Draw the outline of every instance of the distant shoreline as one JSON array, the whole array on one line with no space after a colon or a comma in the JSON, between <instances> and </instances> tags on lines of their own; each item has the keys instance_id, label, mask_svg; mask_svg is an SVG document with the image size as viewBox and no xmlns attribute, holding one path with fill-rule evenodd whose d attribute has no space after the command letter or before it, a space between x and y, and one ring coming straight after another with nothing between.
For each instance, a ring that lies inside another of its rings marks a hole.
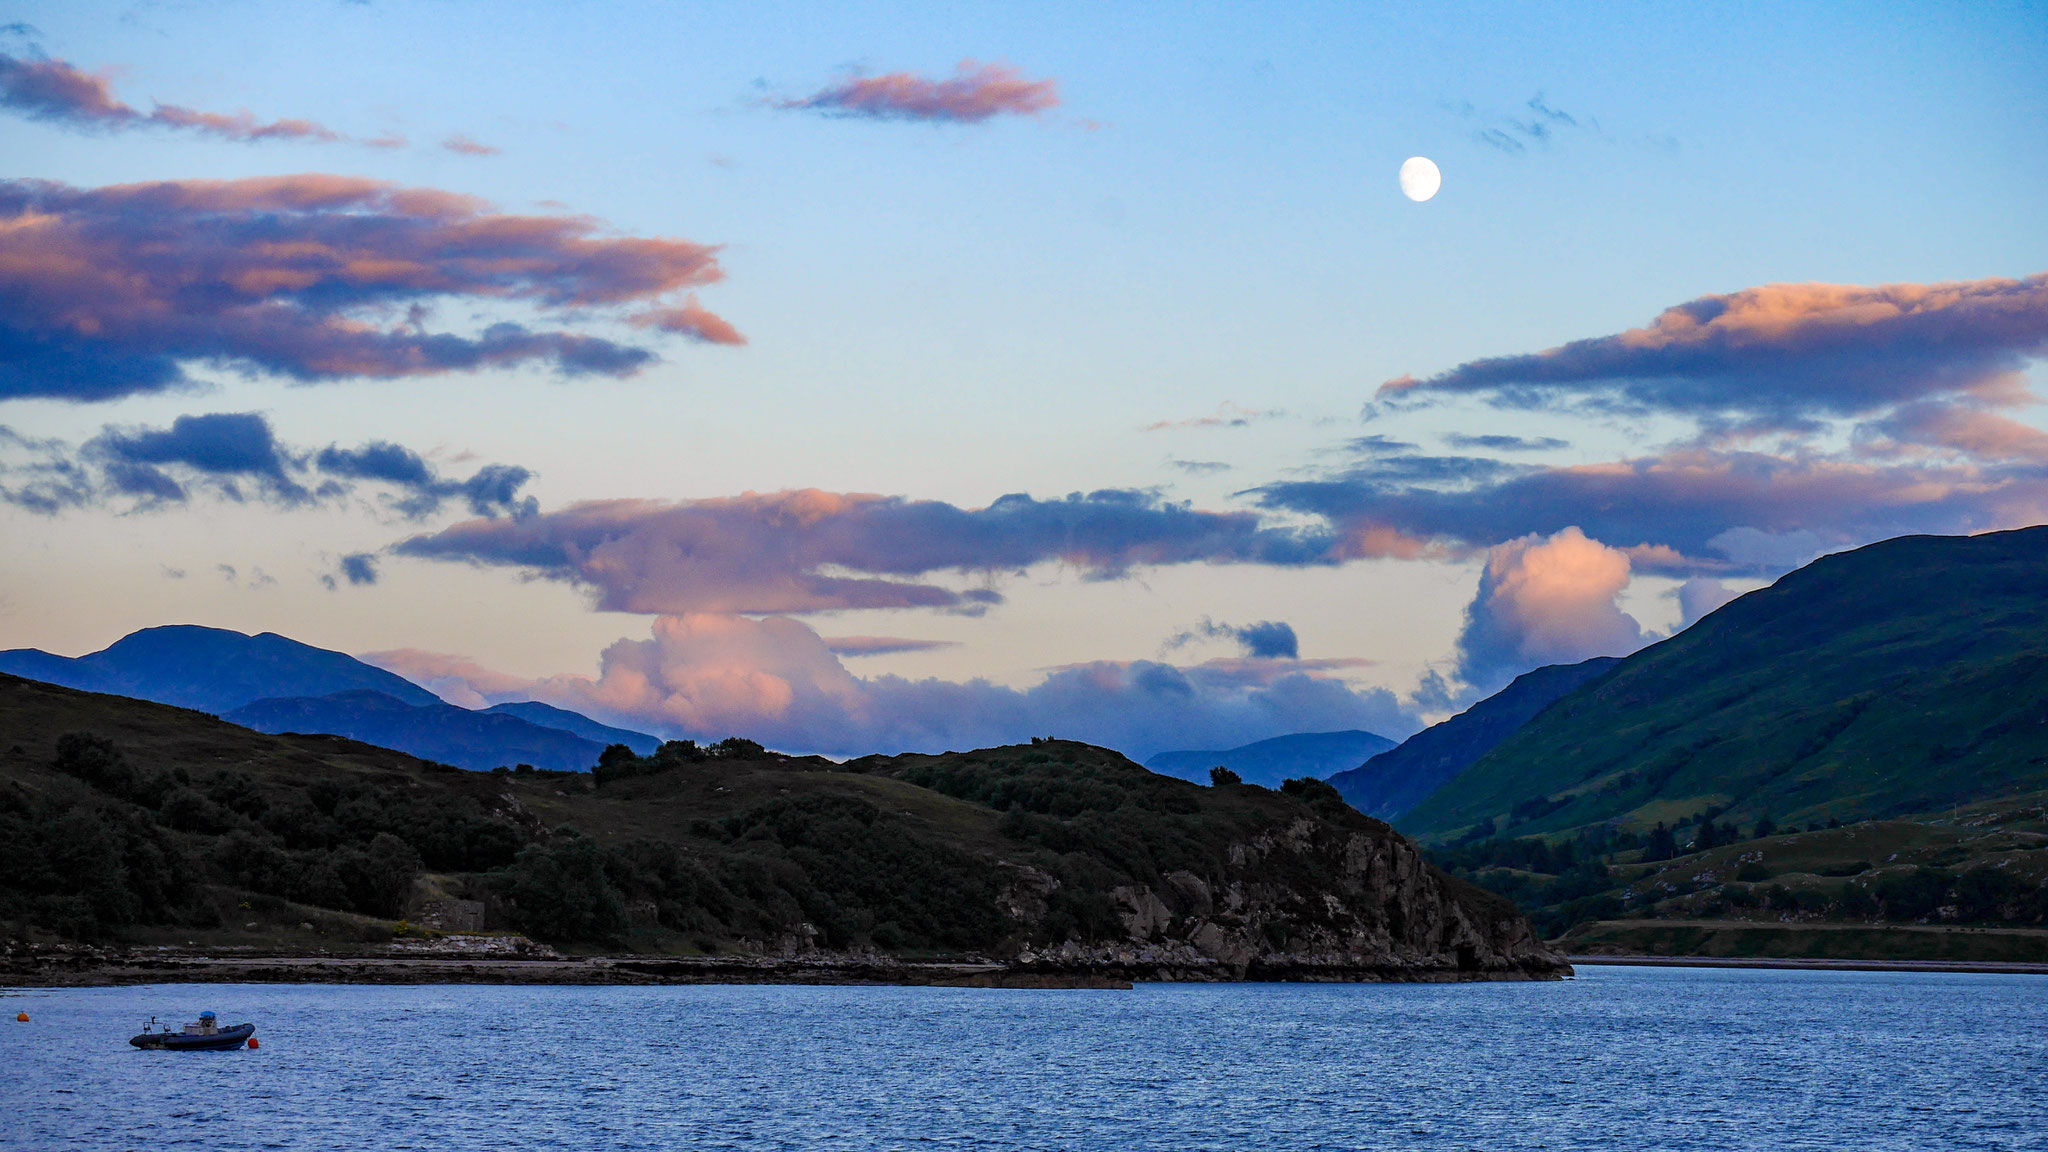
<instances>
[{"instance_id":1,"label":"distant shoreline","mask_svg":"<svg viewBox=\"0 0 2048 1152\"><path fill-rule=\"evenodd\" d=\"M1621 955L1572 955L1567 958L1573 966L1621 966L1885 972L1936 972L1985 974L2048 975L2048 962L1885 960L1637 956Z\"/></svg>"}]
</instances>

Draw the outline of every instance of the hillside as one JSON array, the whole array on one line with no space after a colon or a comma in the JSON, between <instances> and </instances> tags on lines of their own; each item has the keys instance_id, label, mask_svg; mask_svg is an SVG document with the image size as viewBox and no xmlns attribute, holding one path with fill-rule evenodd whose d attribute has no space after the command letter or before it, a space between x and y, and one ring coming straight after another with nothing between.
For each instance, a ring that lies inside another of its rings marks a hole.
<instances>
[{"instance_id":1,"label":"hillside","mask_svg":"<svg viewBox=\"0 0 2048 1152\"><path fill-rule=\"evenodd\" d=\"M422 758L476 771L520 764L547 770L585 771L597 762L605 744L556 728L542 726L510 713L466 710L439 701L415 706L375 691L359 690L325 696L263 699L222 714L222 720L266 733L326 733L397 750Z\"/></svg>"},{"instance_id":2,"label":"hillside","mask_svg":"<svg viewBox=\"0 0 2048 1152\"><path fill-rule=\"evenodd\" d=\"M1597 657L1577 664L1548 666L1523 674L1501 691L1350 770L1326 778L1356 808L1381 820L1396 821L1525 725L1551 703L1620 663L1617 657Z\"/></svg>"},{"instance_id":3,"label":"hillside","mask_svg":"<svg viewBox=\"0 0 2048 1152\"><path fill-rule=\"evenodd\" d=\"M1609 674L1562 698L1406 816L1402 827L1437 838L1475 827L1530 836L1606 825L1639 833L1706 814L1740 824L1889 819L2048 788L2048 527L1970 537L1907 537L1824 558L1727 605L1678 635L1626 659Z\"/></svg>"},{"instance_id":4,"label":"hillside","mask_svg":"<svg viewBox=\"0 0 2048 1152\"><path fill-rule=\"evenodd\" d=\"M1393 747L1395 742L1372 732L1350 730L1337 732L1292 734L1271 738L1229 750L1215 751L1171 751L1159 753L1146 760L1144 767L1154 772L1199 783L1209 783L1209 769L1220 766L1236 772L1245 783L1276 789L1287 779L1304 778L1323 779Z\"/></svg>"},{"instance_id":5,"label":"hillside","mask_svg":"<svg viewBox=\"0 0 2048 1152\"><path fill-rule=\"evenodd\" d=\"M1391 829L1352 811L1320 784L1286 794L1245 786L1205 788L1155 775L1106 750L1060 741L937 756L871 757L845 764L775 755L739 739L702 749L679 741L646 758L609 756L597 774L460 771L340 738L263 735L190 711L0 676L0 918L10 936L332 949L390 941L398 920L474 909L486 925L582 948L661 953L983 955L1147 978L1456 979L1561 975L1563 966L1505 901L1439 873Z\"/></svg>"}]
</instances>

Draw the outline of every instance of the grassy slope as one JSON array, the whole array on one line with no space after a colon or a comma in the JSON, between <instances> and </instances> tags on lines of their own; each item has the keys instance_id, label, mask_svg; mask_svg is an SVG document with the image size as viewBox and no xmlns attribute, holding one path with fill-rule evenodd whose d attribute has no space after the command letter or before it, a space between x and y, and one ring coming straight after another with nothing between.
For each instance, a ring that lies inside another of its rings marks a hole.
<instances>
[{"instance_id":1,"label":"grassy slope","mask_svg":"<svg viewBox=\"0 0 2048 1152\"><path fill-rule=\"evenodd\" d=\"M1736 601L1675 637L1632 657L1609 676L1559 701L1400 821L1413 834L1444 836L1491 818L1505 831L1516 804L1545 797L1559 807L1511 830L1516 836L1551 833L1609 823L1638 830L1714 807L1745 824L1767 814L1782 824L1832 818L1850 821L1923 813L2048 786L2048 527L1966 538L1907 537L1828 557Z\"/></svg>"}]
</instances>

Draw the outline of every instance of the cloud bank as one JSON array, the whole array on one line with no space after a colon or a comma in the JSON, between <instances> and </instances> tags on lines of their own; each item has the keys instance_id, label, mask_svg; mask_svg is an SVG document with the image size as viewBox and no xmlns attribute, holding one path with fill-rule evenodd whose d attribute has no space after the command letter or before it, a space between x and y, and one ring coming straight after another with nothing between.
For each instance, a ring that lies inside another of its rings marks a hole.
<instances>
[{"instance_id":1,"label":"cloud bank","mask_svg":"<svg viewBox=\"0 0 2048 1152\"><path fill-rule=\"evenodd\" d=\"M1054 80L1028 80L1014 67L963 60L950 79L936 80L908 71L869 77L855 77L804 98L777 102L777 107L858 118L945 123L981 123L1001 115L1035 116L1060 104Z\"/></svg>"},{"instance_id":2,"label":"cloud bank","mask_svg":"<svg viewBox=\"0 0 2048 1152\"><path fill-rule=\"evenodd\" d=\"M518 568L592 589L599 609L651 614L740 613L794 614L871 608L926 608L973 611L1002 599L989 588L961 590L928 579L936 573L1008 573L1050 560L1070 564L1093 578L1113 578L1134 567L1190 563L1296 566L1331 564L1346 558L1343 542L1316 531L1268 526L1253 512L1204 512L1141 492L1111 490L1045 501L1012 494L979 509L887 496L802 490L673 503L639 500L589 502L515 520L474 520L404 541L395 550L410 557Z\"/></svg>"},{"instance_id":3,"label":"cloud bank","mask_svg":"<svg viewBox=\"0 0 2048 1152\"><path fill-rule=\"evenodd\" d=\"M1030 736L1054 735L1112 747L1138 759L1166 749L1190 746L1230 747L1284 732L1361 728L1401 737L1420 726L1383 688L1364 691L1304 671L1245 670L1225 662L1187 667L1151 662L1096 662L1055 670L1029 689L1014 689L979 680L964 682L852 676L817 633L793 619L694 614L658 617L647 640L622 639L605 650L597 677L557 676L528 682L488 672L459 657L404 651L365 654L367 659L470 706L514 699L537 699L631 727L700 740L738 733L783 750L849 755L880 751L937 751L1019 742Z\"/></svg>"},{"instance_id":4,"label":"cloud bank","mask_svg":"<svg viewBox=\"0 0 2048 1152\"><path fill-rule=\"evenodd\" d=\"M1575 397L1629 412L1673 412L1751 430L1808 430L1816 418L1862 416L1908 402L1969 397L1996 402L2009 398L2025 360L2048 353L2048 274L2018 280L1996 279L1930 285L1900 284L1866 287L1819 284L1781 284L1704 297L1667 309L1647 327L1574 342L1538 353L1475 360L1428 379L1400 378L1381 387L1381 398L1477 393L1504 407L1536 407Z\"/></svg>"},{"instance_id":5,"label":"cloud bank","mask_svg":"<svg viewBox=\"0 0 2048 1152\"><path fill-rule=\"evenodd\" d=\"M1636 570L1679 576L1775 575L1823 550L1914 532L1972 532L2037 522L2048 514L2048 435L2014 417L2035 402L2019 372L2048 351L2048 276L1930 285L1772 285L1668 308L1648 327L1526 355L1471 361L1432 378L1391 381L1368 416L1379 417L1467 396L1507 408L1583 406L1597 414L1660 415L1690 422L1697 432L1668 447L1622 460L1545 468L1487 456L1431 456L1381 434L1356 441L1354 461L1313 477L1266 485L1253 493L1267 510L1322 518L1337 535L1388 556L1474 551L1533 534L1548 536L1570 527L1629 551ZM1454 446L1506 451L1552 444L1514 437L1452 436ZM1761 552L1740 542L1760 538L1799 539L1797 549Z\"/></svg>"},{"instance_id":6,"label":"cloud bank","mask_svg":"<svg viewBox=\"0 0 2048 1152\"><path fill-rule=\"evenodd\" d=\"M590 218L502 215L470 197L349 177L303 175L224 181L176 181L85 189L35 179L0 181L0 400L29 396L95 402L187 384L183 365L193 361L309 382L355 377L408 377L540 361L570 375L630 375L655 359L653 352L596 337L500 322L468 335L426 330L431 302L514 304L555 314L647 305L722 279L716 248L678 240L605 236ZM685 303L660 328L712 342L732 343L737 334L716 317Z\"/></svg>"},{"instance_id":7,"label":"cloud bank","mask_svg":"<svg viewBox=\"0 0 2048 1152\"><path fill-rule=\"evenodd\" d=\"M363 485L373 486L384 506L410 519L426 518L457 499L476 517L525 516L536 512L535 498L519 494L533 474L517 465L486 464L467 478L445 477L418 452L381 440L355 447L296 448L279 440L261 413L218 413L178 416L169 427L110 426L78 447L53 439L27 439L0 425L0 501L50 516L70 508L124 504L131 509L151 509L188 503L202 492L230 502L260 502L287 509L347 497ZM370 583L348 567L343 563L350 583Z\"/></svg>"}]
</instances>

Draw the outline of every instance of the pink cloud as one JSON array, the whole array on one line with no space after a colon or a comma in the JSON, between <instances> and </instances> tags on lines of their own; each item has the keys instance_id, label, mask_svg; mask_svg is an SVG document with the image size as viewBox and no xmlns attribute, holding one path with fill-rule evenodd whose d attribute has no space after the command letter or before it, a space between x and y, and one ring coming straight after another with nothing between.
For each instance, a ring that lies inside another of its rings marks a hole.
<instances>
[{"instance_id":1,"label":"pink cloud","mask_svg":"<svg viewBox=\"0 0 2048 1152\"><path fill-rule=\"evenodd\" d=\"M1111 746L1139 759L1175 746L1229 747L1285 732L1361 728L1402 736L1418 724L1385 689L1361 690L1298 668L1275 675L1272 669L1181 668L1154 662L1099 662L1053 670L1031 688L1014 689L985 682L853 676L839 661L826 641L797 620L698 614L656 618L647 640L622 639L604 650L597 676L562 675L521 682L494 675L469 681L467 696L449 683L475 667L459 658L378 653L374 659L454 700L536 699L641 730L702 739L741 734L780 749L841 755L986 746L1049 734Z\"/></svg>"},{"instance_id":2,"label":"pink cloud","mask_svg":"<svg viewBox=\"0 0 2048 1152\"><path fill-rule=\"evenodd\" d=\"M1533 406L1571 395L1645 411L1662 411L1765 429L1796 429L1815 418L1865 415L1919 399L1967 397L2014 399L2013 374L2027 359L2048 353L2048 274L2019 279L1987 279L1954 283L1881 285L1777 284L1699 298L1665 310L1647 326L1534 353L1471 361L1426 380L1405 376L1382 386L1381 397L1417 400L1458 393L1483 394L1510 406Z\"/></svg>"},{"instance_id":3,"label":"pink cloud","mask_svg":"<svg viewBox=\"0 0 2048 1152\"><path fill-rule=\"evenodd\" d=\"M503 151L499 148L481 143L461 133L455 133L444 138L439 144L442 149L456 154L481 157L499 155Z\"/></svg>"},{"instance_id":4,"label":"pink cloud","mask_svg":"<svg viewBox=\"0 0 2048 1152\"><path fill-rule=\"evenodd\" d=\"M426 306L440 299L514 302L539 310L666 306L664 299L723 279L715 247L680 240L607 236L588 217L503 215L473 197L343 176L308 174L225 181L175 181L85 189L41 181L0 181L0 362L0 397L42 396L91 401L163 389L183 382L182 361L205 361L304 380L413 376L536 360L553 361L563 372L629 375L654 359L653 353L596 337L499 322L472 336L425 331ZM737 338L723 322L686 300L699 330ZM377 320L399 307L408 310L402 323Z\"/></svg>"},{"instance_id":5,"label":"pink cloud","mask_svg":"<svg viewBox=\"0 0 2048 1152\"><path fill-rule=\"evenodd\" d=\"M704 343L731 346L744 346L748 341L730 323L703 308L693 296L677 306L654 310L630 317L630 322L637 327L652 328L665 332L682 335Z\"/></svg>"},{"instance_id":6,"label":"pink cloud","mask_svg":"<svg viewBox=\"0 0 2048 1152\"><path fill-rule=\"evenodd\" d=\"M1532 535L1490 548L1478 590L1458 641L1461 679L1485 693L1504 685L1515 676L1536 666L1583 661L1591 657L1627 655L1641 646L1645 639L1638 623L1619 608L1616 600L1632 579L1628 554L1589 538L1574 526L1546 538Z\"/></svg>"},{"instance_id":7,"label":"pink cloud","mask_svg":"<svg viewBox=\"0 0 2048 1152\"><path fill-rule=\"evenodd\" d=\"M964 59L951 79L933 80L910 71L855 78L802 99L779 102L778 107L826 112L855 117L958 123L981 123L999 115L1036 115L1059 105L1056 84L1053 80L1026 80L1018 69L1002 64L981 64Z\"/></svg>"},{"instance_id":8,"label":"pink cloud","mask_svg":"<svg viewBox=\"0 0 2048 1152\"><path fill-rule=\"evenodd\" d=\"M151 112L144 113L114 97L106 76L89 74L60 59L24 59L0 53L0 106L33 119L85 129L114 130L154 127L188 130L236 142L287 140L322 142L352 142L377 147L401 146L404 141L391 137L357 141L317 122L303 119L259 120L246 111L229 114L206 112L169 104L157 104Z\"/></svg>"},{"instance_id":9,"label":"pink cloud","mask_svg":"<svg viewBox=\"0 0 2048 1152\"><path fill-rule=\"evenodd\" d=\"M1115 576L1134 566L1194 563L1332 564L1343 558L1340 541L1321 534L1267 526L1255 513L1202 511L1137 492L1106 491L1047 501L1012 494L979 509L888 496L802 490L670 503L636 500L593 501L512 521L470 521L400 543L396 550L415 557L519 568L591 588L603 609L654 614L723 613L802 613L869 608L934 608L973 612L1002 598L984 587L959 590L928 578L944 571L973 576L1058 560L1097 578Z\"/></svg>"}]
</instances>

